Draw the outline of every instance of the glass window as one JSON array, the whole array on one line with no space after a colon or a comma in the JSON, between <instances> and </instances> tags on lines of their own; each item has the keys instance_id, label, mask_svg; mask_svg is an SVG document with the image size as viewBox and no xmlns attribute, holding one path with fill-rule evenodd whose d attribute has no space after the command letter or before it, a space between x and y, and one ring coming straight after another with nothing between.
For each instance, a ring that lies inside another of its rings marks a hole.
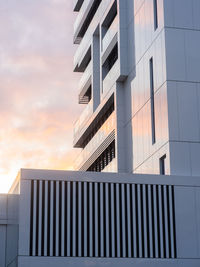
<instances>
[{"instance_id":1,"label":"glass window","mask_svg":"<svg viewBox=\"0 0 200 267\"><path fill-rule=\"evenodd\" d=\"M164 156L160 158L159 162L160 166L160 175L165 175L165 167L166 155L164 155Z\"/></svg>"},{"instance_id":2,"label":"glass window","mask_svg":"<svg viewBox=\"0 0 200 267\"><path fill-rule=\"evenodd\" d=\"M155 125L155 113L154 96L154 77L153 62L153 58L151 58L149 62L150 70L150 93L151 109L151 121L152 137L152 144L155 144L156 140Z\"/></svg>"},{"instance_id":3,"label":"glass window","mask_svg":"<svg viewBox=\"0 0 200 267\"><path fill-rule=\"evenodd\" d=\"M154 29L155 31L158 27L158 11L157 4L157 0L153 0L153 4L154 14Z\"/></svg>"}]
</instances>

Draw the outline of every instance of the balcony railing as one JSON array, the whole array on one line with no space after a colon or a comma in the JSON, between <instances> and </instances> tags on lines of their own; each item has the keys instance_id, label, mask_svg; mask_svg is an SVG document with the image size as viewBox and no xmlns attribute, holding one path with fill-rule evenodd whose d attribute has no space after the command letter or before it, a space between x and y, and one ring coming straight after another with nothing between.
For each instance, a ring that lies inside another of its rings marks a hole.
<instances>
[{"instance_id":1,"label":"balcony railing","mask_svg":"<svg viewBox=\"0 0 200 267\"><path fill-rule=\"evenodd\" d=\"M85 54L90 46L92 41L92 37L94 32L98 25L100 20L101 20L102 16L106 11L110 4L110 1L102 1L95 15L95 16L89 26L81 42L81 45L78 47L74 56L74 68L81 63L82 59L83 59ZM81 10L83 7L82 5Z\"/></svg>"},{"instance_id":2,"label":"balcony railing","mask_svg":"<svg viewBox=\"0 0 200 267\"><path fill-rule=\"evenodd\" d=\"M77 17L74 24L74 33L75 37L77 35L77 31L81 28L81 24L83 24L84 20L84 18L88 17L86 16L85 15L87 10L89 6L94 1L92 0L85 0L82 5Z\"/></svg>"},{"instance_id":3,"label":"balcony railing","mask_svg":"<svg viewBox=\"0 0 200 267\"><path fill-rule=\"evenodd\" d=\"M93 101L91 100L87 105L86 107L79 118L75 123L74 128L74 139L75 139L77 134L78 134L81 129L83 125L92 114L93 112Z\"/></svg>"},{"instance_id":4,"label":"balcony railing","mask_svg":"<svg viewBox=\"0 0 200 267\"><path fill-rule=\"evenodd\" d=\"M95 135L91 140L81 152L78 157L75 163L76 169L79 169L84 163L93 153L98 147L108 136L113 130L115 127L115 113L114 111L106 121Z\"/></svg>"},{"instance_id":5,"label":"balcony railing","mask_svg":"<svg viewBox=\"0 0 200 267\"><path fill-rule=\"evenodd\" d=\"M102 52L104 52L106 50L110 43L113 39L116 34L117 34L118 30L118 17L117 15L109 28L106 33L102 41Z\"/></svg>"},{"instance_id":6,"label":"balcony railing","mask_svg":"<svg viewBox=\"0 0 200 267\"><path fill-rule=\"evenodd\" d=\"M112 87L117 80L120 74L120 71L119 60L117 60L106 76L103 81L103 85L102 83L103 89L103 94L107 93Z\"/></svg>"},{"instance_id":7,"label":"balcony railing","mask_svg":"<svg viewBox=\"0 0 200 267\"><path fill-rule=\"evenodd\" d=\"M84 88L86 84L91 77L92 73L92 61L91 61L84 72L80 80L78 87L79 95L83 92L82 91Z\"/></svg>"}]
</instances>

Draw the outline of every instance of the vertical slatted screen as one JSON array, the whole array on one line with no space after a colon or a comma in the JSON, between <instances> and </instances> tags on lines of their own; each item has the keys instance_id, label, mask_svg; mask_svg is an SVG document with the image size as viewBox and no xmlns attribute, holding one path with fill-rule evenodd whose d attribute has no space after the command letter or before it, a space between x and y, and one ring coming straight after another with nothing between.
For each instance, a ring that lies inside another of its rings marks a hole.
<instances>
[{"instance_id":1,"label":"vertical slatted screen","mask_svg":"<svg viewBox=\"0 0 200 267\"><path fill-rule=\"evenodd\" d=\"M54 256L77 257L113 257L148 258L176 258L175 208L174 207L174 190L173 186L165 185L151 185L85 182L46 181L32 180L31 213L30 238L30 256Z\"/></svg>"}]
</instances>

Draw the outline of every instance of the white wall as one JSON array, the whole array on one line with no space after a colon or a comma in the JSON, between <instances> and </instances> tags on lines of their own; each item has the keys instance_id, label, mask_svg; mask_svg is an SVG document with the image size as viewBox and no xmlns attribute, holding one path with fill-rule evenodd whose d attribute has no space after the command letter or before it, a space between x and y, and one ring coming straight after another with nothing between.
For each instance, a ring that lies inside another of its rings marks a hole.
<instances>
[{"instance_id":1,"label":"white wall","mask_svg":"<svg viewBox=\"0 0 200 267\"><path fill-rule=\"evenodd\" d=\"M6 259L6 225L4 225L0 224L0 265L1 267L5 267Z\"/></svg>"},{"instance_id":2,"label":"white wall","mask_svg":"<svg viewBox=\"0 0 200 267\"><path fill-rule=\"evenodd\" d=\"M197 0L186 1L188 0L169 0L164 2L165 26L166 54L167 78L167 84L169 124L170 156L171 174L195 175L199 175L200 171L198 159L200 152L200 112L199 108L200 100L200 55L199 51L200 43L200 18L199 14L200 10L200 2Z\"/></svg>"},{"instance_id":3,"label":"white wall","mask_svg":"<svg viewBox=\"0 0 200 267\"><path fill-rule=\"evenodd\" d=\"M11 195L1 194L0 197L0 267L5 267L16 266L16 260L18 252L18 196L16 195Z\"/></svg>"},{"instance_id":4,"label":"white wall","mask_svg":"<svg viewBox=\"0 0 200 267\"><path fill-rule=\"evenodd\" d=\"M166 73L165 35L164 28L164 15L163 2L162 0L158 0L158 28L154 30L154 23L153 0L142 0L144 1L135 0L134 3L135 7L134 14L135 40L135 60L136 76L131 83L132 105L132 128L133 162L132 171L138 173L159 173L159 158L166 154L166 173L169 173L170 169L169 162L169 151L168 120L167 94ZM150 89L150 79L149 60L153 58L154 77L155 123L156 143L152 145L151 118Z\"/></svg>"}]
</instances>

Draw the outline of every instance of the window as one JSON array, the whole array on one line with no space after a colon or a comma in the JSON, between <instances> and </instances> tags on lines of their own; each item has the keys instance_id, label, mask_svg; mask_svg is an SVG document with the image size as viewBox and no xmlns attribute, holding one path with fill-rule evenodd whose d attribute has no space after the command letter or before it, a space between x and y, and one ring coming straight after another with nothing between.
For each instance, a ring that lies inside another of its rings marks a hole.
<instances>
[{"instance_id":1,"label":"window","mask_svg":"<svg viewBox=\"0 0 200 267\"><path fill-rule=\"evenodd\" d=\"M165 165L166 155L164 155L164 156L160 158L159 162L160 166L160 175L165 175Z\"/></svg>"},{"instance_id":2,"label":"window","mask_svg":"<svg viewBox=\"0 0 200 267\"><path fill-rule=\"evenodd\" d=\"M153 4L154 16L154 29L155 31L158 27L158 11L157 4L157 0L153 0Z\"/></svg>"},{"instance_id":3,"label":"window","mask_svg":"<svg viewBox=\"0 0 200 267\"><path fill-rule=\"evenodd\" d=\"M152 138L152 144L155 144L156 140L155 125L155 115L154 98L154 79L153 62L153 58L151 58L149 62L150 72L150 94L151 110L151 122Z\"/></svg>"}]
</instances>

